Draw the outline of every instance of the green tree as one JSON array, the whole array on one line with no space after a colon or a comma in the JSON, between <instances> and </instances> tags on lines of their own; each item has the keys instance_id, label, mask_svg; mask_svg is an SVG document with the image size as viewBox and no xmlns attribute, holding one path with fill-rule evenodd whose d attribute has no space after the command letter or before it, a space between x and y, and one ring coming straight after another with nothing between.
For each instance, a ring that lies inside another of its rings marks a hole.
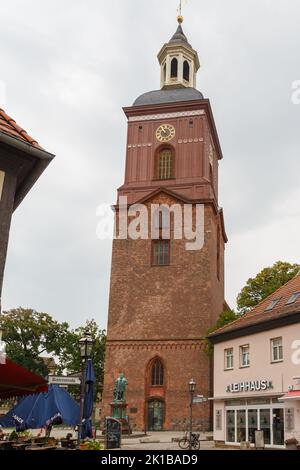
<instances>
[{"instance_id":1,"label":"green tree","mask_svg":"<svg viewBox=\"0 0 300 470\"><path fill-rule=\"evenodd\" d=\"M4 312L0 317L0 327L4 329L3 340L6 344L6 351L8 355L12 360L34 372L38 373L45 376L49 373L43 359L39 356L46 353L52 356L60 357L63 350L68 341L69 331L69 327L67 323L60 323L53 319L49 314L29 309L19 308Z\"/></svg>"},{"instance_id":2,"label":"green tree","mask_svg":"<svg viewBox=\"0 0 300 470\"><path fill-rule=\"evenodd\" d=\"M250 278L247 282L246 286L242 289L237 299L237 306L240 314L244 314L274 292L275 291L294 277L299 272L300 268L300 264L292 264L285 262L278 261L273 266L265 268L254 278Z\"/></svg>"},{"instance_id":3,"label":"green tree","mask_svg":"<svg viewBox=\"0 0 300 470\"><path fill-rule=\"evenodd\" d=\"M102 391L103 387L104 364L106 337L105 331L99 328L95 320L90 320L83 326L71 331L71 333L68 339L67 344L61 356L60 371L64 371L70 374L75 374L81 372L81 360L79 348L79 340L87 329L90 333L94 341L91 358L92 358L96 378L95 399L97 398ZM72 392L76 394L76 390L72 388Z\"/></svg>"},{"instance_id":4,"label":"green tree","mask_svg":"<svg viewBox=\"0 0 300 470\"><path fill-rule=\"evenodd\" d=\"M100 329L94 320L87 321L85 325L72 330L66 322L60 323L52 318L49 314L43 313L30 309L19 308L4 312L0 317L0 327L4 329L3 340L6 344L6 351L9 358L32 371L47 377L49 372L45 363L40 354L53 356L58 364L57 373L80 374L81 370L81 361L79 347L79 340L86 329L90 332L94 341L92 356L96 379L96 387L95 400L102 390L104 367L105 345L106 336L105 331ZM69 389L75 395L79 396L79 386Z\"/></svg>"},{"instance_id":5,"label":"green tree","mask_svg":"<svg viewBox=\"0 0 300 470\"><path fill-rule=\"evenodd\" d=\"M204 349L206 353L210 356L212 356L213 352L213 346L209 338L208 339L208 335L228 324L240 318L240 315L236 313L232 310L228 309L223 312L222 312L217 321L215 325L208 329L206 336Z\"/></svg>"}]
</instances>

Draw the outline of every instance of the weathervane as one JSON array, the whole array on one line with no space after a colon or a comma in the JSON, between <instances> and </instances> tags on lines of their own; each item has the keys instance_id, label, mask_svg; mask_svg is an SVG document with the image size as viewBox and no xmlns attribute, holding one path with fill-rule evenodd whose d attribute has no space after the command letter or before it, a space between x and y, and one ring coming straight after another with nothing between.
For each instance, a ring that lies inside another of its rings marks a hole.
<instances>
[{"instance_id":1,"label":"weathervane","mask_svg":"<svg viewBox=\"0 0 300 470\"><path fill-rule=\"evenodd\" d=\"M182 23L184 18L183 19L182 12L182 8L187 2L187 0L180 0L179 6L177 10L177 11L179 14L179 16L177 18L178 22L181 23Z\"/></svg>"}]
</instances>

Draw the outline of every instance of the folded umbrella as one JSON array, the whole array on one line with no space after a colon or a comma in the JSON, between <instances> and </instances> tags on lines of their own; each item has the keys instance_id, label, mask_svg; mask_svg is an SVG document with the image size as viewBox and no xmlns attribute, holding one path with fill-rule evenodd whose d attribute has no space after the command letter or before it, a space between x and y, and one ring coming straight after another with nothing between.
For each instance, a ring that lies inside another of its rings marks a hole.
<instances>
[{"instance_id":1,"label":"folded umbrella","mask_svg":"<svg viewBox=\"0 0 300 470\"><path fill-rule=\"evenodd\" d=\"M94 389L95 377L93 365L91 358L87 362L85 378L86 389L84 401L83 420L82 425L81 438L84 439L87 437L91 438L93 437L92 428L92 423L91 419L93 411L94 397Z\"/></svg>"}]
</instances>

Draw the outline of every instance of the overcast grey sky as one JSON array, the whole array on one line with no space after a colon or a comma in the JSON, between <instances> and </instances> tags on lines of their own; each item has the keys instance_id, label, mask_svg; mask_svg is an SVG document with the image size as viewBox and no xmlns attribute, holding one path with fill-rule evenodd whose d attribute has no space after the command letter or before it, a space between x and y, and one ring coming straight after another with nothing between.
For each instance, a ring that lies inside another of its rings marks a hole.
<instances>
[{"instance_id":1,"label":"overcast grey sky","mask_svg":"<svg viewBox=\"0 0 300 470\"><path fill-rule=\"evenodd\" d=\"M175 31L177 0L9 0L0 0L1 10L0 51L0 79L6 86L6 101L0 105L47 150L56 154L56 158L15 214L12 226L3 297L3 309L21 306L48 312L58 319L68 321L74 327L93 317L106 327L111 253L111 242L96 240L96 209L99 204L115 202L117 187L123 183L126 130L126 119L120 107L130 105L139 94L159 87L160 72L156 56L161 47ZM189 0L184 12L184 30L194 48L198 50L202 66L198 75L198 87L211 101L224 154L220 167L220 203L224 209L229 242L226 251L226 294L228 302L234 306L236 296L248 278L279 259L300 263L300 184L300 105L291 104L292 82L300 79L300 0Z\"/></svg>"}]
</instances>

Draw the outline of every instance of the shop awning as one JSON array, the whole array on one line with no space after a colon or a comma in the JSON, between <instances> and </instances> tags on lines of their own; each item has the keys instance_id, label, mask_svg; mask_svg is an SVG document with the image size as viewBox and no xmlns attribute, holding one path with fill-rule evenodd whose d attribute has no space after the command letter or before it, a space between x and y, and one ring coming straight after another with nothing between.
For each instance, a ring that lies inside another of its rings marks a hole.
<instances>
[{"instance_id":1,"label":"shop awning","mask_svg":"<svg viewBox=\"0 0 300 470\"><path fill-rule=\"evenodd\" d=\"M292 390L294 391L290 391L286 394L279 399L283 401L290 400L300 400L300 390Z\"/></svg>"},{"instance_id":2,"label":"shop awning","mask_svg":"<svg viewBox=\"0 0 300 470\"><path fill-rule=\"evenodd\" d=\"M4 364L0 363L0 399L6 399L21 396L29 395L35 393L47 391L48 387L47 381L41 376L31 372L27 369L15 363L8 358L7 357Z\"/></svg>"}]
</instances>

